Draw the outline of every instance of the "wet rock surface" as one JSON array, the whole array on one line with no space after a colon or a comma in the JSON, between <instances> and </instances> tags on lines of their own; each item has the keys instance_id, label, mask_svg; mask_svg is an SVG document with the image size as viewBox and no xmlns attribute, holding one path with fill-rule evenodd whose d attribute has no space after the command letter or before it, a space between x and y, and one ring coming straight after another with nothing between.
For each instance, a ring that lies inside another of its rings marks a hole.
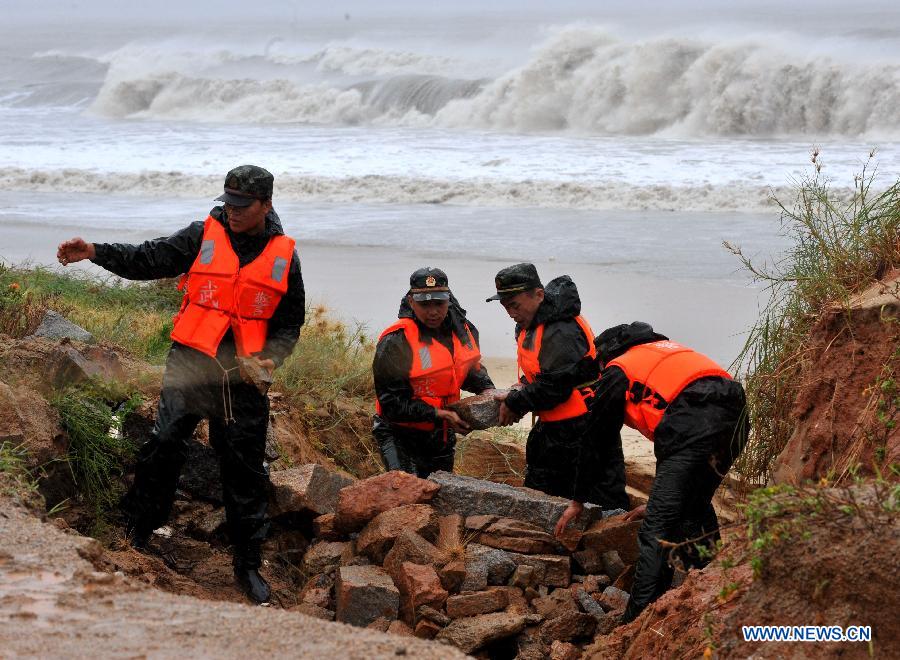
<instances>
[{"instance_id":1,"label":"wet rock surface","mask_svg":"<svg viewBox=\"0 0 900 660\"><path fill-rule=\"evenodd\" d=\"M60 314L52 310L47 310L41 322L34 332L32 336L53 339L61 339L65 338L77 341L88 343L93 342L94 338L92 334L83 328L70 321Z\"/></svg>"},{"instance_id":2,"label":"wet rock surface","mask_svg":"<svg viewBox=\"0 0 900 660\"><path fill-rule=\"evenodd\" d=\"M492 427L499 426L500 401L496 400L496 395L508 392L510 390L490 390L478 395L466 397L455 403L447 406L447 408L454 411L474 430L484 430Z\"/></svg>"},{"instance_id":3,"label":"wet rock surface","mask_svg":"<svg viewBox=\"0 0 900 660\"><path fill-rule=\"evenodd\" d=\"M441 514L458 513L465 516L496 515L529 523L552 535L556 522L569 503L566 499L550 496L536 490L514 487L444 472L435 472L428 479L440 487L431 504ZM573 526L585 528L592 520L599 519L602 515L600 508L588 503L580 517L573 521Z\"/></svg>"},{"instance_id":4,"label":"wet rock surface","mask_svg":"<svg viewBox=\"0 0 900 660\"><path fill-rule=\"evenodd\" d=\"M273 488L272 515L293 512L308 511L318 515L333 514L336 510L340 490L354 481L351 477L338 473L318 464L309 464L298 467L272 472L270 478Z\"/></svg>"}]
</instances>

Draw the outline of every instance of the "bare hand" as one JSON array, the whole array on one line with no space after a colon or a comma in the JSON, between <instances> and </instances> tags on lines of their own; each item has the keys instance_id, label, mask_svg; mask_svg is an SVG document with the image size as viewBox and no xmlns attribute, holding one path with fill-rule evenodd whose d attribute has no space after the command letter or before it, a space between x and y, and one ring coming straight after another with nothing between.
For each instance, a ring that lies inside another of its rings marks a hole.
<instances>
[{"instance_id":1,"label":"bare hand","mask_svg":"<svg viewBox=\"0 0 900 660\"><path fill-rule=\"evenodd\" d=\"M522 415L516 413L507 406L505 402L501 402L499 413L499 422L500 426L509 426L518 422Z\"/></svg>"},{"instance_id":2,"label":"bare hand","mask_svg":"<svg viewBox=\"0 0 900 660\"><path fill-rule=\"evenodd\" d=\"M94 244L86 242L78 236L62 243L58 246L57 259L62 265L66 265L88 259L93 259L96 255Z\"/></svg>"},{"instance_id":3,"label":"bare hand","mask_svg":"<svg viewBox=\"0 0 900 660\"><path fill-rule=\"evenodd\" d=\"M555 527L554 533L557 538L561 538L563 535L566 528L570 522L578 517L583 512L584 508L583 504L573 500L570 503L559 519Z\"/></svg>"},{"instance_id":4,"label":"bare hand","mask_svg":"<svg viewBox=\"0 0 900 660\"><path fill-rule=\"evenodd\" d=\"M436 409L436 415L438 419L447 423L454 430L460 433L465 434L471 430L469 425L461 419L457 413L451 410L441 409Z\"/></svg>"},{"instance_id":5,"label":"bare hand","mask_svg":"<svg viewBox=\"0 0 900 660\"><path fill-rule=\"evenodd\" d=\"M646 505L640 505L627 513L624 517L623 521L629 522L635 520L639 520L644 518L646 514Z\"/></svg>"},{"instance_id":6,"label":"bare hand","mask_svg":"<svg viewBox=\"0 0 900 660\"><path fill-rule=\"evenodd\" d=\"M270 376L273 374L276 367L274 360L268 358L262 359L257 357L256 359L260 367L264 368L269 372Z\"/></svg>"}]
</instances>

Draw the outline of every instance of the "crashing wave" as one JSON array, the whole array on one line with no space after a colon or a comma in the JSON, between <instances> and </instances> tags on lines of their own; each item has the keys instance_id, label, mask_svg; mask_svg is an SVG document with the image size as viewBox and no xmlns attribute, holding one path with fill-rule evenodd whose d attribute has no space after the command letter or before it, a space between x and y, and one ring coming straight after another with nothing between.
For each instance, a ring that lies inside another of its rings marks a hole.
<instances>
[{"instance_id":1,"label":"crashing wave","mask_svg":"<svg viewBox=\"0 0 900 660\"><path fill-rule=\"evenodd\" d=\"M194 66L147 71L147 58L132 71L124 59L111 68L92 109L108 116L216 121L408 124L477 129L628 135L715 136L843 135L889 138L900 135L900 65L893 61L877 65L790 54L755 40L713 42L689 38L660 38L636 43L620 41L597 27L571 27L557 31L522 65L490 81L460 78L460 63L431 56L385 50L330 47L294 61L295 67L314 64L320 78L314 81L292 69L290 57L274 55L265 60L270 68L265 74L228 78L218 65L231 57L217 51ZM366 81L357 80L360 74L377 76Z\"/></svg>"}]
</instances>

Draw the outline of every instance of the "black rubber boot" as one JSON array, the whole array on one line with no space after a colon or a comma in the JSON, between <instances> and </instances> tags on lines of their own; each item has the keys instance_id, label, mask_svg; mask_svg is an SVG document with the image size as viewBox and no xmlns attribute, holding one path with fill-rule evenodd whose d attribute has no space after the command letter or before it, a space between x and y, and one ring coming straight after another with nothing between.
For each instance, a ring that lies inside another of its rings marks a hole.
<instances>
[{"instance_id":1,"label":"black rubber boot","mask_svg":"<svg viewBox=\"0 0 900 660\"><path fill-rule=\"evenodd\" d=\"M126 525L125 530L126 540L131 547L140 552L146 552L148 549L148 545L154 529L148 529L146 525L143 525L139 522L129 521Z\"/></svg>"},{"instance_id":2,"label":"black rubber boot","mask_svg":"<svg viewBox=\"0 0 900 660\"><path fill-rule=\"evenodd\" d=\"M271 592L269 585L256 568L242 568L235 565L234 572L235 578L245 593L250 599L259 604L268 603Z\"/></svg>"}]
</instances>

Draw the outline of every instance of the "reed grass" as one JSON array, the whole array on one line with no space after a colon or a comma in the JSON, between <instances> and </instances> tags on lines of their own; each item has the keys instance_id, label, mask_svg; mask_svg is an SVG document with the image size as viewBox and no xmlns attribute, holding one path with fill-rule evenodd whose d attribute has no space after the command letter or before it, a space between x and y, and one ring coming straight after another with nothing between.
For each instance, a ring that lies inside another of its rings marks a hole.
<instances>
[{"instance_id":1,"label":"reed grass","mask_svg":"<svg viewBox=\"0 0 900 660\"><path fill-rule=\"evenodd\" d=\"M738 247L726 243L726 247L738 256L757 281L765 282L770 295L757 323L751 329L742 351L732 366L744 377L748 398L748 414L752 432L751 438L734 468L752 483L761 484L767 481L774 461L784 448L793 431L792 408L798 392L800 368L808 361L807 342L812 325L828 310L837 306L849 315L851 297L900 266L900 181L881 191L873 191L876 175L873 150L854 182L853 192L849 197L832 191L828 179L821 174L820 153L813 150L812 159L815 173L796 182L794 199L789 202L776 199L781 212L782 232L792 239L792 245L780 259L770 266L757 264L743 254Z\"/></svg>"}]
</instances>

